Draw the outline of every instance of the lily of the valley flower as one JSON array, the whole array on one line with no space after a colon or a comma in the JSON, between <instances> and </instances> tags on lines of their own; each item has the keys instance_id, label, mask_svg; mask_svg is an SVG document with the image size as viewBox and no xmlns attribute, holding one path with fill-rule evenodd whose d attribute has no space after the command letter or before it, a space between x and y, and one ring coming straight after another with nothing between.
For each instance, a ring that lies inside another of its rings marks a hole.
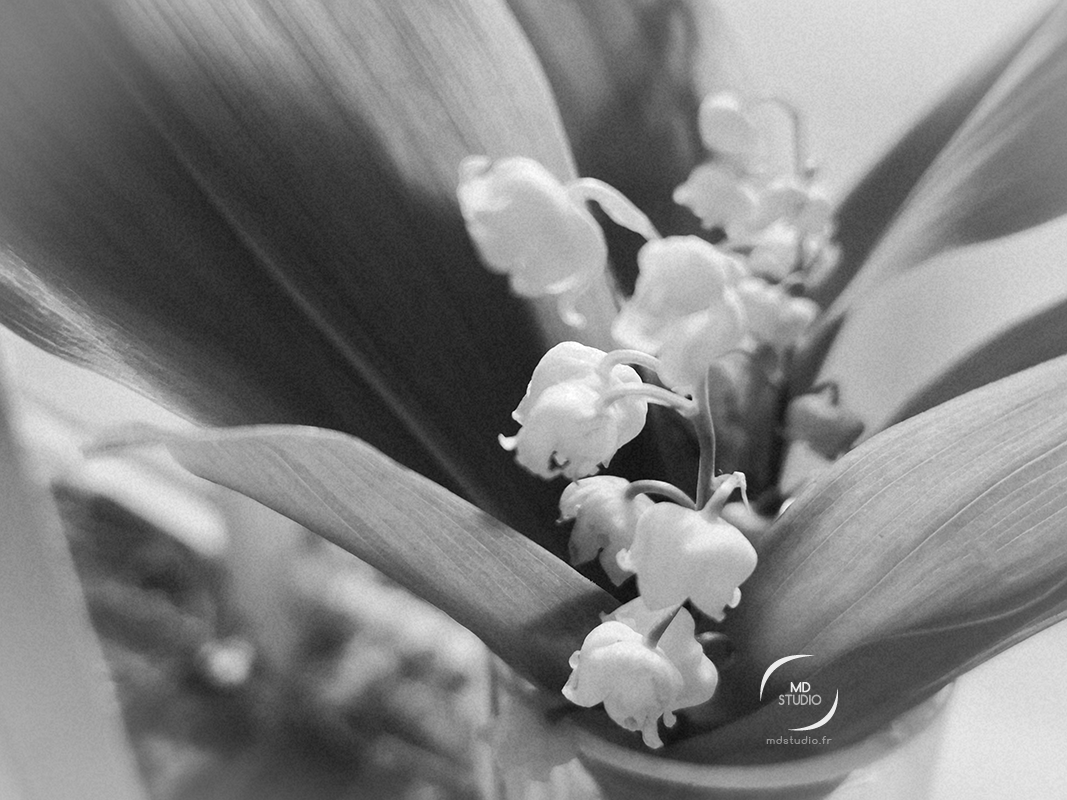
<instances>
[{"instance_id":1,"label":"lily of the valley flower","mask_svg":"<svg viewBox=\"0 0 1067 800\"><path fill-rule=\"evenodd\" d=\"M735 607L740 600L740 586L754 571L757 559L756 552L746 537L736 528L721 517L722 508L731 491L741 483L739 478L732 476L720 486L703 510L695 511L670 503L660 503L642 515L637 526L633 547L619 554L620 565L636 573L640 594L651 610L667 608L689 600L704 613L715 619L723 619L727 607Z\"/></svg>"},{"instance_id":2,"label":"lily of the valley flower","mask_svg":"<svg viewBox=\"0 0 1067 800\"><path fill-rule=\"evenodd\" d=\"M655 504L647 495L626 496L631 483L623 478L611 476L592 476L570 484L560 496L560 520L576 520L570 536L570 555L572 564L581 564L598 558L608 577L618 586L632 574L618 565L617 554L622 550L631 547L638 520L642 514Z\"/></svg>"},{"instance_id":3,"label":"lily of the valley flower","mask_svg":"<svg viewBox=\"0 0 1067 800\"><path fill-rule=\"evenodd\" d=\"M658 647L665 652L682 674L684 685L682 694L677 698L677 709L689 708L705 702L714 694L717 682L717 672L701 646L694 639L695 623L690 613L683 608L677 612L658 640ZM652 611L640 596L624 604L605 617L604 621L614 620L622 622L647 637L654 636L655 629L663 629L664 611Z\"/></svg>"},{"instance_id":4,"label":"lily of the valley flower","mask_svg":"<svg viewBox=\"0 0 1067 800\"><path fill-rule=\"evenodd\" d=\"M634 294L623 306L612 327L613 335L620 344L658 355L662 363L659 373L664 382L673 389L691 392L702 380L711 362L740 344L744 335L744 316L739 302L730 285L745 271L736 259L696 236L667 238L647 243L639 254L639 274Z\"/></svg>"},{"instance_id":5,"label":"lily of the valley flower","mask_svg":"<svg viewBox=\"0 0 1067 800\"><path fill-rule=\"evenodd\" d=\"M744 273L744 269L735 258L696 236L677 236L649 242L643 246L638 256L639 274L634 293L621 309L612 326L613 337L622 345L655 354L670 338L672 326L688 316L706 311L711 305L721 302L729 284Z\"/></svg>"},{"instance_id":6,"label":"lily of the valley flower","mask_svg":"<svg viewBox=\"0 0 1067 800\"><path fill-rule=\"evenodd\" d=\"M794 176L774 179L760 194L758 219L762 227L782 220L792 227L801 235L825 235L831 226L832 218L832 208L829 198L821 188L800 181Z\"/></svg>"},{"instance_id":7,"label":"lily of the valley flower","mask_svg":"<svg viewBox=\"0 0 1067 800\"><path fill-rule=\"evenodd\" d=\"M742 107L741 100L736 94L729 92L719 92L705 97L701 102L698 116L701 139L709 151L735 159L744 164L752 158L759 142L759 130L753 119Z\"/></svg>"},{"instance_id":8,"label":"lily of the valley flower","mask_svg":"<svg viewBox=\"0 0 1067 800\"><path fill-rule=\"evenodd\" d=\"M737 284L736 292L745 311L749 334L758 342L767 344L781 350L792 346L815 319L819 311L819 306L809 299L791 296L782 288L755 277L748 277Z\"/></svg>"},{"instance_id":9,"label":"lily of the valley flower","mask_svg":"<svg viewBox=\"0 0 1067 800\"><path fill-rule=\"evenodd\" d=\"M754 225L760 210L759 194L752 185L741 177L733 166L725 163L712 161L696 166L685 181L674 190L672 197L675 203L687 207L698 218L705 229L722 228L732 239L742 236Z\"/></svg>"},{"instance_id":10,"label":"lily of the valley flower","mask_svg":"<svg viewBox=\"0 0 1067 800\"><path fill-rule=\"evenodd\" d=\"M487 266L494 271L508 275L513 291L521 296L535 297L575 290L592 281L607 265L607 246L600 227L586 207L567 192L566 187L536 160L519 157L506 158L493 162L483 155L464 159L460 167L459 203L470 234Z\"/></svg>"},{"instance_id":11,"label":"lily of the valley flower","mask_svg":"<svg viewBox=\"0 0 1067 800\"><path fill-rule=\"evenodd\" d=\"M603 351L574 342L563 342L546 353L534 371L524 397L511 416L522 426L516 436L499 438L504 449L516 451L516 460L528 470L544 478L563 475L573 480L595 473L601 465L606 465L620 447L636 437L644 426L647 412L647 401L640 397L628 396L605 402L607 393L629 384L642 385L642 379L633 368L624 364L616 364L606 371L599 368L606 355Z\"/></svg>"},{"instance_id":12,"label":"lily of the valley flower","mask_svg":"<svg viewBox=\"0 0 1067 800\"><path fill-rule=\"evenodd\" d=\"M615 722L628 730L641 731L646 746L657 748L663 745L657 730L660 717L669 728L676 722L675 711L708 701L712 696L718 681L717 671L693 637L695 626L690 614L681 608L657 642L653 643L643 634L623 622L612 620L602 623L586 637L580 650L572 655L570 662L573 671L563 690L564 696L575 704L588 707L603 703L607 713Z\"/></svg>"},{"instance_id":13,"label":"lily of the valley flower","mask_svg":"<svg viewBox=\"0 0 1067 800\"><path fill-rule=\"evenodd\" d=\"M797 229L783 222L776 222L758 233L752 240L752 248L746 259L746 265L753 274L773 281L781 281L799 266L801 237Z\"/></svg>"}]
</instances>

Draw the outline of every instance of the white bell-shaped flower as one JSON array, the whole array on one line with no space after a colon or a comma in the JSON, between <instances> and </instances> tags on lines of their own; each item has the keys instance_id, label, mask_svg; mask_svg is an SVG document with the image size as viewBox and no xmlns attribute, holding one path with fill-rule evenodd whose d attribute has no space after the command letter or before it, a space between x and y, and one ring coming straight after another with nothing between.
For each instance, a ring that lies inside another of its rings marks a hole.
<instances>
[{"instance_id":1,"label":"white bell-shaped flower","mask_svg":"<svg viewBox=\"0 0 1067 800\"><path fill-rule=\"evenodd\" d=\"M715 619L722 619L726 608L736 606L740 599L739 587L754 571L757 560L755 550L743 534L719 515L721 507L715 508L711 503L699 512L670 503L659 503L643 515L638 523L633 547L619 554L620 564L636 573L639 593L649 608L654 610L677 605L688 599L704 613Z\"/></svg>"},{"instance_id":2,"label":"white bell-shaped flower","mask_svg":"<svg viewBox=\"0 0 1067 800\"><path fill-rule=\"evenodd\" d=\"M486 265L492 270L509 276L512 290L517 294L528 297L563 294L584 286L606 267L607 249L602 230L584 204L570 195L564 185L535 160L521 157L504 158L494 162L486 156L473 156L464 160L460 166L459 203L469 233Z\"/></svg>"},{"instance_id":3,"label":"white bell-shaped flower","mask_svg":"<svg viewBox=\"0 0 1067 800\"><path fill-rule=\"evenodd\" d=\"M771 284L759 278L751 277L739 282L735 290L745 312L749 334L758 342L769 344L780 351L792 347L819 314L819 306L811 299L791 296L779 286Z\"/></svg>"},{"instance_id":4,"label":"white bell-shaped flower","mask_svg":"<svg viewBox=\"0 0 1067 800\"><path fill-rule=\"evenodd\" d=\"M681 608L659 639L657 645L680 671L684 682L682 694L676 699L674 710L689 708L707 702L713 696L718 680L718 672L695 638L695 623L689 611ZM662 623L664 613L662 609L653 611L647 605L640 596L621 606L604 619L621 621L646 636L658 625Z\"/></svg>"},{"instance_id":5,"label":"white bell-shaped flower","mask_svg":"<svg viewBox=\"0 0 1067 800\"><path fill-rule=\"evenodd\" d=\"M737 238L749 230L756 221L760 207L758 194L749 181L728 164L714 161L697 165L684 182L674 189L672 197L675 203L686 207L700 219L702 227L707 229L722 228L730 238Z\"/></svg>"},{"instance_id":6,"label":"white bell-shaped flower","mask_svg":"<svg viewBox=\"0 0 1067 800\"><path fill-rule=\"evenodd\" d=\"M640 397L624 397L605 404L605 396L611 391L627 384L642 384L641 378L632 367L620 364L605 372L599 368L605 352L574 342L564 342L554 347L542 357L532 376L526 394L511 416L522 426L514 437L500 437L501 446L516 452L516 460L528 470L544 478L551 478L562 475L573 480L593 474L608 463L618 449L638 435L645 424L648 402Z\"/></svg>"},{"instance_id":7,"label":"white bell-shaped flower","mask_svg":"<svg viewBox=\"0 0 1067 800\"><path fill-rule=\"evenodd\" d=\"M612 476L593 476L572 483L564 489L559 502L561 520L575 520L569 543L571 563L581 564L598 558L605 572L615 585L619 585L632 574L618 564L617 553L631 546L638 520L642 513L654 505L652 499L642 493L631 498L625 497L630 484L626 479Z\"/></svg>"},{"instance_id":8,"label":"white bell-shaped flower","mask_svg":"<svg viewBox=\"0 0 1067 800\"><path fill-rule=\"evenodd\" d=\"M694 638L695 625L690 614L681 608L657 642L653 643L643 634L623 622L612 620L602 623L585 638L581 649L573 654L570 661L572 673L563 690L564 696L575 704L588 707L603 703L607 713L616 723L628 730L640 731L646 745L655 748L663 746L657 729L660 718L669 727L676 723L675 711L708 701L712 697L718 680L717 672Z\"/></svg>"},{"instance_id":9,"label":"white bell-shaped flower","mask_svg":"<svg viewBox=\"0 0 1067 800\"><path fill-rule=\"evenodd\" d=\"M669 337L672 326L690 315L704 311L721 300L728 285L744 274L744 268L737 259L696 236L674 236L646 243L638 253L639 272L633 295L623 306L612 325L612 335L620 345L655 354Z\"/></svg>"}]
</instances>

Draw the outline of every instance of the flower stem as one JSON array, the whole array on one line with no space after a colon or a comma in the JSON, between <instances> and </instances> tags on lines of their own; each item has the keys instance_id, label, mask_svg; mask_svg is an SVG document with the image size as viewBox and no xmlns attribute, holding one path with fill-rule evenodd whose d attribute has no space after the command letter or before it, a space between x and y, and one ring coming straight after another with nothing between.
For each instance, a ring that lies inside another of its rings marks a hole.
<instances>
[{"instance_id":1,"label":"flower stem","mask_svg":"<svg viewBox=\"0 0 1067 800\"><path fill-rule=\"evenodd\" d=\"M798 109L789 101L777 96L771 96L760 99L761 103L778 107L788 116L791 126L793 150L794 170L798 178L805 182L811 179L814 170L808 159L806 141L806 134L803 117Z\"/></svg>"},{"instance_id":2,"label":"flower stem","mask_svg":"<svg viewBox=\"0 0 1067 800\"><path fill-rule=\"evenodd\" d=\"M624 384L608 390L603 394L600 400L600 407L605 408L622 399L634 397L644 399L649 402L675 408L684 416L692 418L698 411L696 403L667 389L642 382Z\"/></svg>"},{"instance_id":3,"label":"flower stem","mask_svg":"<svg viewBox=\"0 0 1067 800\"><path fill-rule=\"evenodd\" d=\"M647 240L656 240L661 238L650 219L618 190L603 181L592 178L579 178L567 184L568 194L575 200L596 202L608 217L618 224L642 236Z\"/></svg>"},{"instance_id":4,"label":"flower stem","mask_svg":"<svg viewBox=\"0 0 1067 800\"><path fill-rule=\"evenodd\" d=\"M656 494L688 509L695 510L696 506L693 500L680 489L672 484L657 480L640 480L631 483L624 494L625 500L631 500L641 494Z\"/></svg>"},{"instance_id":5,"label":"flower stem","mask_svg":"<svg viewBox=\"0 0 1067 800\"><path fill-rule=\"evenodd\" d=\"M651 648L657 647L659 641L669 626L673 621L682 608L682 604L667 610L662 617L649 631L645 637L645 643Z\"/></svg>"},{"instance_id":6,"label":"flower stem","mask_svg":"<svg viewBox=\"0 0 1067 800\"><path fill-rule=\"evenodd\" d=\"M716 439L710 404L710 372L705 377L702 385L696 395L697 412L694 418L700 454L699 458L696 494L696 508L703 508L712 494L716 459Z\"/></svg>"},{"instance_id":7,"label":"flower stem","mask_svg":"<svg viewBox=\"0 0 1067 800\"><path fill-rule=\"evenodd\" d=\"M605 354L598 367L598 374L603 378L607 378L614 367L623 364L642 366L658 374L661 364L658 358L642 351L633 349L618 349Z\"/></svg>"},{"instance_id":8,"label":"flower stem","mask_svg":"<svg viewBox=\"0 0 1067 800\"><path fill-rule=\"evenodd\" d=\"M745 475L740 472L735 472L730 475L723 475L713 482L714 491L709 500L701 509L710 519L720 515L726 503L735 490L740 488L745 506L751 511L751 507L747 495Z\"/></svg>"}]
</instances>

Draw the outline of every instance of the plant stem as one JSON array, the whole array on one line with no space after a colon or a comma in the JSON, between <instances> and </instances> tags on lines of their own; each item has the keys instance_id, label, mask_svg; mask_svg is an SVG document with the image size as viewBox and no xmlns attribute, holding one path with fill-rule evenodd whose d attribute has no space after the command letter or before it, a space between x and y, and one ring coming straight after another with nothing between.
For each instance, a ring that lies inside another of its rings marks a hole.
<instances>
[{"instance_id":1,"label":"plant stem","mask_svg":"<svg viewBox=\"0 0 1067 800\"><path fill-rule=\"evenodd\" d=\"M677 487L664 481L646 479L632 482L623 495L628 501L641 494L656 494L672 501L677 504L695 511L695 505L692 499Z\"/></svg>"},{"instance_id":2,"label":"plant stem","mask_svg":"<svg viewBox=\"0 0 1067 800\"><path fill-rule=\"evenodd\" d=\"M710 404L710 372L705 375L702 385L696 394L697 412L694 419L700 453L699 458L696 494L696 508L703 508L712 494L716 457L716 439Z\"/></svg>"},{"instance_id":3,"label":"plant stem","mask_svg":"<svg viewBox=\"0 0 1067 800\"><path fill-rule=\"evenodd\" d=\"M689 417L698 413L697 404L690 400L662 387L644 383L627 383L608 390L602 396L600 400L601 408L606 408L616 401L626 398L634 397L643 399L649 402L672 407L676 409L685 416Z\"/></svg>"},{"instance_id":4,"label":"plant stem","mask_svg":"<svg viewBox=\"0 0 1067 800\"><path fill-rule=\"evenodd\" d=\"M602 377L607 378L615 366L622 364L638 365L649 369L657 374L662 364L658 358L642 351L634 349L619 349L607 352L598 367L598 372Z\"/></svg>"}]
</instances>

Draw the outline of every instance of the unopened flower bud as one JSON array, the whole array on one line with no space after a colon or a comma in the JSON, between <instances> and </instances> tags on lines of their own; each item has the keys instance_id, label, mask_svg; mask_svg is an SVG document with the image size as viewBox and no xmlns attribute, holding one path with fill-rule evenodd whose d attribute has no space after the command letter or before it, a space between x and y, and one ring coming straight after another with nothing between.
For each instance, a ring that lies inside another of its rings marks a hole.
<instances>
[{"instance_id":1,"label":"unopened flower bud","mask_svg":"<svg viewBox=\"0 0 1067 800\"><path fill-rule=\"evenodd\" d=\"M759 132L752 119L742 110L740 99L734 94L727 91L707 95L701 102L698 113L698 127L702 141L709 150L747 160L753 156L759 140Z\"/></svg>"},{"instance_id":2,"label":"unopened flower bud","mask_svg":"<svg viewBox=\"0 0 1067 800\"><path fill-rule=\"evenodd\" d=\"M791 296L779 286L770 284L760 278L750 277L739 283L736 290L746 314L749 334L758 341L782 350L793 346L818 315L819 306L810 299Z\"/></svg>"},{"instance_id":3,"label":"unopened flower bud","mask_svg":"<svg viewBox=\"0 0 1067 800\"><path fill-rule=\"evenodd\" d=\"M860 418L846 408L834 402L830 392L804 395L793 400L787 409L785 435L789 440L806 442L813 450L828 459L834 459L849 450L863 432L864 424Z\"/></svg>"},{"instance_id":4,"label":"unopened flower bud","mask_svg":"<svg viewBox=\"0 0 1067 800\"><path fill-rule=\"evenodd\" d=\"M535 160L519 157L506 158L493 162L483 155L464 159L460 167L459 204L469 232L485 264L492 270L509 276L512 290L519 295L531 297L567 292L585 285L605 268L607 251L603 232L584 204L569 195L564 185Z\"/></svg>"}]
</instances>

